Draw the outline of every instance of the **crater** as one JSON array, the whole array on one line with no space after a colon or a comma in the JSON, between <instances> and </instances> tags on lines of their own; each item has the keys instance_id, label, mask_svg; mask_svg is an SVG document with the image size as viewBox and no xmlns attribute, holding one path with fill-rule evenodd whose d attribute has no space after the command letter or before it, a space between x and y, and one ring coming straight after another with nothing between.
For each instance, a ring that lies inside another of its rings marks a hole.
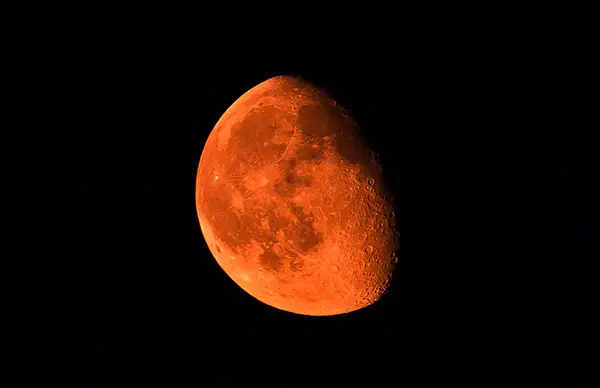
<instances>
[{"instance_id":1,"label":"crater","mask_svg":"<svg viewBox=\"0 0 600 388\"><path fill-rule=\"evenodd\" d=\"M296 256L292 258L289 265L292 272L297 272L301 271L304 266L304 264L303 260Z\"/></svg>"}]
</instances>

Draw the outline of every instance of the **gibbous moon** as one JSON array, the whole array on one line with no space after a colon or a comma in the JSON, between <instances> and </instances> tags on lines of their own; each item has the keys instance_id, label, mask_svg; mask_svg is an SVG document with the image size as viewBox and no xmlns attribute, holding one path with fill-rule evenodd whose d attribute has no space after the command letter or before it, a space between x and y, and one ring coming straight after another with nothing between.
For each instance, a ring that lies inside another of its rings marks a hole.
<instances>
[{"instance_id":1,"label":"gibbous moon","mask_svg":"<svg viewBox=\"0 0 600 388\"><path fill-rule=\"evenodd\" d=\"M348 113L321 89L300 78L281 76L269 79L246 92L227 109L210 133L201 155L196 181L196 205L201 229L211 252L219 265L234 282L259 301L282 310L303 315L324 316L346 313L363 308L377 301L389 286L396 260L398 237L392 203L376 155L370 151L360 135L358 126Z\"/></svg>"}]
</instances>

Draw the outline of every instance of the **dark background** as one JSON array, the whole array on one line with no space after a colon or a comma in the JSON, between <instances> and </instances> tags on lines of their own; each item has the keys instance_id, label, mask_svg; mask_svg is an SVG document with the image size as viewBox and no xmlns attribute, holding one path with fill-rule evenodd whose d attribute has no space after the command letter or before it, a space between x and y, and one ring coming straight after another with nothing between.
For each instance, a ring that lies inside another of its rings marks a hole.
<instances>
[{"instance_id":1,"label":"dark background","mask_svg":"<svg viewBox=\"0 0 600 388\"><path fill-rule=\"evenodd\" d=\"M27 203L15 228L23 234L16 284L17 332L20 382L39 380L90 386L111 386L116 382L130 386L289 386L302 382L308 386L399 386L417 383L590 383L598 380L598 283L592 242L598 225L598 176L591 164L596 147L592 132L598 129L598 73L591 13L540 2L522 2L517 8L410 1L382 8L261 4L215 6L185 2L163 7L39 7L8 12L9 44L3 60L10 68L2 103L8 128L18 133L20 147L15 165ZM204 143L221 114L244 92L268 78L283 74L299 75L326 89L338 102L350 109L384 164L396 200L401 239L399 271L392 289L379 303L355 313L328 318L298 316L267 307L244 292L226 276L209 253L197 221L194 198L196 170Z\"/></svg>"}]
</instances>

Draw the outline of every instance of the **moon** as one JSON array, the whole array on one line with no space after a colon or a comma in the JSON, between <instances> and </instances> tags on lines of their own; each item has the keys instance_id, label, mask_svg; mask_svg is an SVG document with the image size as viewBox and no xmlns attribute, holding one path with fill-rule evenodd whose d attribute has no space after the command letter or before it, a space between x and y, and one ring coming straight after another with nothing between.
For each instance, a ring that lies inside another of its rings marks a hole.
<instances>
[{"instance_id":1,"label":"moon","mask_svg":"<svg viewBox=\"0 0 600 388\"><path fill-rule=\"evenodd\" d=\"M212 254L225 273L246 292L263 303L291 313L315 316L327 316L351 312L373 304L386 292L392 280L399 240L392 198L389 193L377 155L369 149L351 115L322 89L299 77L279 76L262 82L245 93L226 110L209 135L201 155L196 178L196 207L202 233Z\"/></svg>"}]
</instances>

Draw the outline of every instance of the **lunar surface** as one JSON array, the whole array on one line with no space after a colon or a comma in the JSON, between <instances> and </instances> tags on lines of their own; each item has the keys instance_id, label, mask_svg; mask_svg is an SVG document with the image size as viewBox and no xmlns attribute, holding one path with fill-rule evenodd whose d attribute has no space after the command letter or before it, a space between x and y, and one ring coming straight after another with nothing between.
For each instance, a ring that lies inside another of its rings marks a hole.
<instances>
[{"instance_id":1,"label":"lunar surface","mask_svg":"<svg viewBox=\"0 0 600 388\"><path fill-rule=\"evenodd\" d=\"M317 316L341 314L360 309L377 301L388 288L395 265L398 237L392 200L387 190L382 169L376 155L368 149L359 132L359 128L348 112L329 97L323 90L300 78L282 76L269 79L246 92L226 110L208 137L200 159L196 185L196 205L201 229L211 252L222 269L245 291L263 303L288 312Z\"/></svg>"}]
</instances>

